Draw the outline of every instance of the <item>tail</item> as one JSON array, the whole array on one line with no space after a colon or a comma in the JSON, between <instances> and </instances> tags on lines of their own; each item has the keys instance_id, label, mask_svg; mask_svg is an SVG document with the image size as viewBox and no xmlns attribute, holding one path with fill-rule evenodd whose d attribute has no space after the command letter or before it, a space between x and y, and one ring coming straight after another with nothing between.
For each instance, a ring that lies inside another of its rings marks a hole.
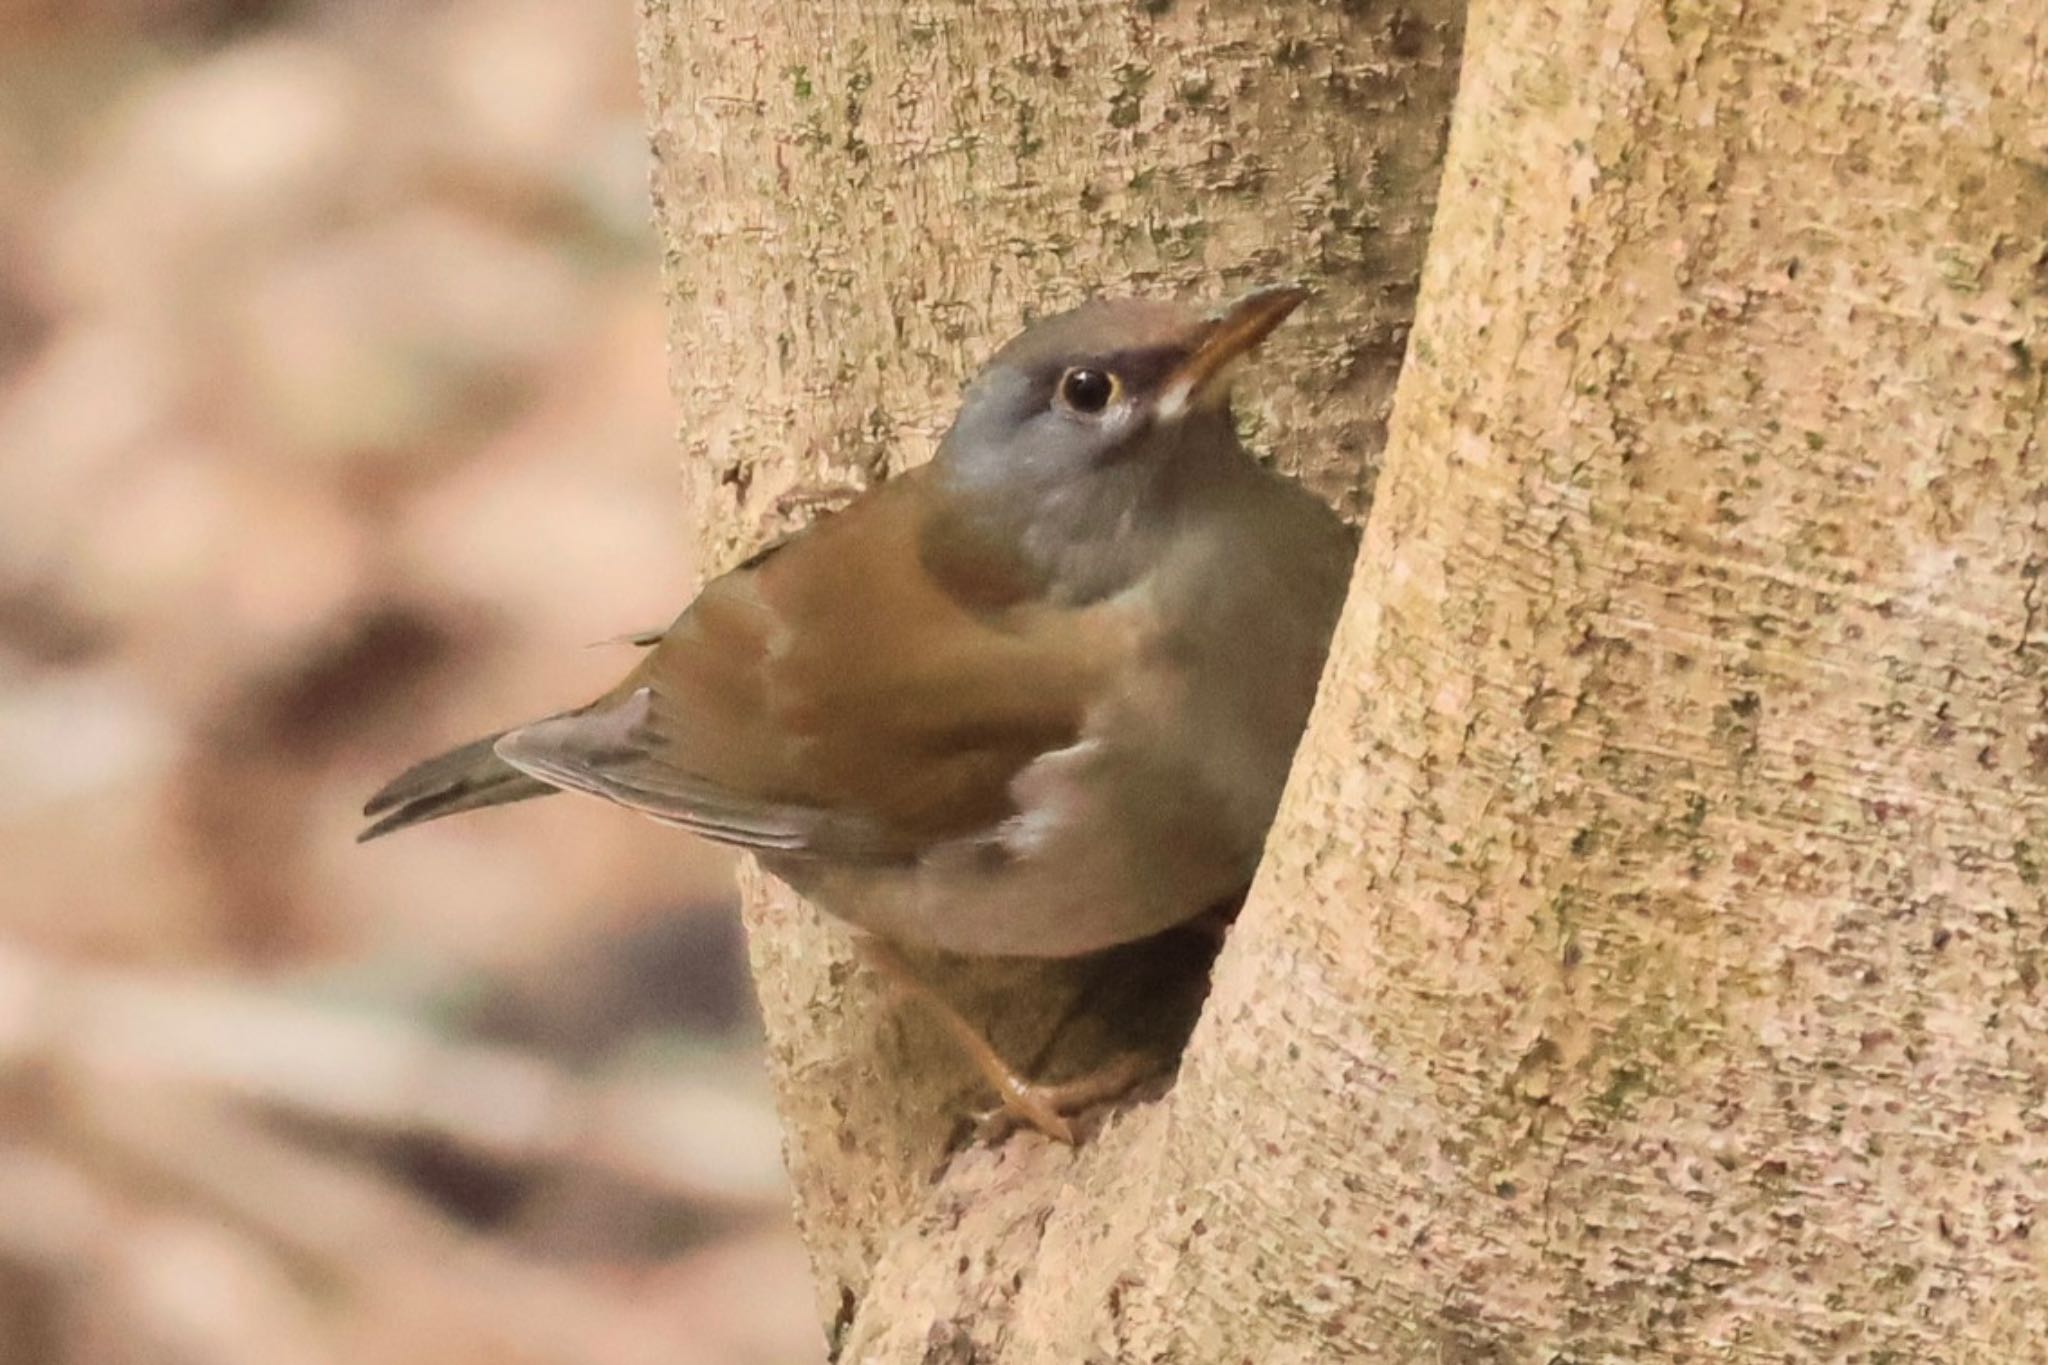
<instances>
[{"instance_id":1,"label":"tail","mask_svg":"<svg viewBox=\"0 0 2048 1365\"><path fill-rule=\"evenodd\" d=\"M362 812L374 821L357 835L360 843L405 827L469 810L511 803L554 793L558 789L519 772L496 755L494 746L500 735L490 735L410 767L371 798Z\"/></svg>"}]
</instances>

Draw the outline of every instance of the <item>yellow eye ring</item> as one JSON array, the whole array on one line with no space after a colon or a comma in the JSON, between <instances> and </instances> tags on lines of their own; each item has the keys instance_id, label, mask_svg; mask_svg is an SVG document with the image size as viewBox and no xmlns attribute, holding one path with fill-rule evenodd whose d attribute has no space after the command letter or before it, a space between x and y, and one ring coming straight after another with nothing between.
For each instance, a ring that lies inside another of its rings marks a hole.
<instances>
[{"instance_id":1,"label":"yellow eye ring","mask_svg":"<svg viewBox=\"0 0 2048 1365\"><path fill-rule=\"evenodd\" d=\"M1096 416L1107 410L1123 393L1122 381L1112 372L1086 366L1069 367L1062 375L1055 389L1057 401L1068 409L1085 416Z\"/></svg>"}]
</instances>

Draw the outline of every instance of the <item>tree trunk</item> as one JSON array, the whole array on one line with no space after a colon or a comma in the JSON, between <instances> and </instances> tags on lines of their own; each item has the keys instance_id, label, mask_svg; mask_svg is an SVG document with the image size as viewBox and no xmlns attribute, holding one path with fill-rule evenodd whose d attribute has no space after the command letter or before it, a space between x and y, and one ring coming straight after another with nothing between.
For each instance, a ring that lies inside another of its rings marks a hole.
<instances>
[{"instance_id":1,"label":"tree trunk","mask_svg":"<svg viewBox=\"0 0 2048 1365\"><path fill-rule=\"evenodd\" d=\"M2013 1361L2048 1358L2048 1263L2032 1221L2048 1194L2048 585L2048 246L2048 21L2031 5L1808 0L1741 6L1477 4L1440 211L1362 564L1289 797L1172 1089L1070 1152L1027 1137L948 1152L958 1065L847 967L844 935L761 887L750 915L804 1226L842 1360ZM1254 413L1282 461L1361 509L1430 197L1458 24L1453 6L850 9L776 2L737 25L652 7L644 30L689 468L721 550L760 534L783 490L923 458L964 373L1023 316L1096 288L1230 287L1300 273L1323 286L1315 315L1262 367ZM975 971L1013 1043L1041 1036L1078 986Z\"/></svg>"}]
</instances>

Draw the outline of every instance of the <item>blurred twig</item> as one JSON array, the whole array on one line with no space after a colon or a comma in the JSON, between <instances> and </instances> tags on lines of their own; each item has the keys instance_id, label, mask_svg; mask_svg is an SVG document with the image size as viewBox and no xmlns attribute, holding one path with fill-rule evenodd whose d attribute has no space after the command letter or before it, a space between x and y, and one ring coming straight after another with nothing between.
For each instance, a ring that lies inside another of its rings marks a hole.
<instances>
[{"instance_id":1,"label":"blurred twig","mask_svg":"<svg viewBox=\"0 0 2048 1365\"><path fill-rule=\"evenodd\" d=\"M679 1345L632 1324L615 1301L586 1287L570 1270L529 1261L461 1228L413 1195L360 1165L313 1155L220 1105L196 1105L178 1096L102 1093L85 1118L94 1133L296 1261L315 1279L341 1284L373 1302L422 1301L453 1320L487 1325L491 1337L518 1345L523 1358L593 1365L676 1365Z\"/></svg>"},{"instance_id":2,"label":"blurred twig","mask_svg":"<svg viewBox=\"0 0 2048 1365\"><path fill-rule=\"evenodd\" d=\"M182 1085L268 1107L297 1118L354 1130L431 1136L492 1160L530 1167L575 1166L612 1174L660 1194L732 1211L780 1209L785 1199L775 1121L765 1103L745 1098L710 1077L632 1075L585 1080L522 1051L447 1041L408 1021L307 1004L220 982L153 976L60 964L0 944L0 1074L32 1067L54 1068L60 1075L125 1084Z\"/></svg>"}]
</instances>

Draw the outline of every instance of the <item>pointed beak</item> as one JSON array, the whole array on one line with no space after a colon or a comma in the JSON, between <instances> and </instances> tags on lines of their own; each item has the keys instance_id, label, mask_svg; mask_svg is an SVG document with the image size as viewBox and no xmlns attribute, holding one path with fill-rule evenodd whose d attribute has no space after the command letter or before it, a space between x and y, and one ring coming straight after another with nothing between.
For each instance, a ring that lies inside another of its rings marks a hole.
<instances>
[{"instance_id":1,"label":"pointed beak","mask_svg":"<svg viewBox=\"0 0 2048 1365\"><path fill-rule=\"evenodd\" d=\"M1160 419L1173 420L1214 403L1227 393L1229 374L1235 363L1254 349L1310 295L1308 290L1298 285L1268 286L1244 295L1216 314L1198 346L1165 384L1157 409Z\"/></svg>"}]
</instances>

